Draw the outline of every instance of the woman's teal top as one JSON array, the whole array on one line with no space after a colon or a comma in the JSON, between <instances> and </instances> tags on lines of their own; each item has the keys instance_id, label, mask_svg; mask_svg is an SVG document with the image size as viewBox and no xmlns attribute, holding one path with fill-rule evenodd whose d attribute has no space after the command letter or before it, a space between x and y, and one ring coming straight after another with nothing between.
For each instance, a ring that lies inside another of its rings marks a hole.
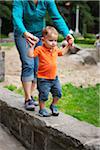
<instances>
[{"instance_id":1,"label":"woman's teal top","mask_svg":"<svg viewBox=\"0 0 100 150\"><path fill-rule=\"evenodd\" d=\"M58 11L55 3L54 0L38 0L38 2L37 6L34 4L32 0L13 0L13 6L12 13L14 29L14 34L17 35L23 35L23 33L27 31L32 33L36 36L41 36L42 34L42 30L46 25L45 16L46 18L46 11L48 11L49 15L52 20L54 25L63 36L66 37L67 34L69 34L69 30L68 27L65 22L61 15L60 15Z\"/></svg>"}]
</instances>

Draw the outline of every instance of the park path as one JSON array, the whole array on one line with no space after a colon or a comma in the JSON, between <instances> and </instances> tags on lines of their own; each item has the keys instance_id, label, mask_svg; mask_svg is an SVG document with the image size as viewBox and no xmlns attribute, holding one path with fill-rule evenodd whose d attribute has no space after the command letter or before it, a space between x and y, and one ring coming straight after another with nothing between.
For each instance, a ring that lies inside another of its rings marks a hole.
<instances>
[{"instance_id":1,"label":"park path","mask_svg":"<svg viewBox=\"0 0 100 150\"><path fill-rule=\"evenodd\" d=\"M26 150L26 148L24 148L20 142L9 132L7 132L9 131L0 125L0 150Z\"/></svg>"},{"instance_id":2,"label":"park path","mask_svg":"<svg viewBox=\"0 0 100 150\"><path fill-rule=\"evenodd\" d=\"M84 85L82 86L95 85L96 83L100 83L100 63L97 65L87 65L77 64L70 59L66 54L65 56L59 57L58 60L58 73L61 83L64 84L68 82L70 82L75 85L77 86ZM11 48L6 47L2 47L2 51L3 49L5 52L5 81L0 83L0 86L8 85L12 84L18 87L21 87L20 76L21 65L20 62L18 53L15 47L15 46Z\"/></svg>"}]
</instances>

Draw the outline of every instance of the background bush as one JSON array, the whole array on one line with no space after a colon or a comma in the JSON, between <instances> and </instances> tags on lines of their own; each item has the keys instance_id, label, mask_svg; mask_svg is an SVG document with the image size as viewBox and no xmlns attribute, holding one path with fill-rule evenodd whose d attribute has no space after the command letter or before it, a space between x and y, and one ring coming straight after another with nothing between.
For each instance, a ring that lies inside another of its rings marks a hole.
<instances>
[{"instance_id":1,"label":"background bush","mask_svg":"<svg viewBox=\"0 0 100 150\"><path fill-rule=\"evenodd\" d=\"M95 40L96 39L88 39L90 38L81 39L75 38L75 43L82 44L94 44Z\"/></svg>"}]
</instances>

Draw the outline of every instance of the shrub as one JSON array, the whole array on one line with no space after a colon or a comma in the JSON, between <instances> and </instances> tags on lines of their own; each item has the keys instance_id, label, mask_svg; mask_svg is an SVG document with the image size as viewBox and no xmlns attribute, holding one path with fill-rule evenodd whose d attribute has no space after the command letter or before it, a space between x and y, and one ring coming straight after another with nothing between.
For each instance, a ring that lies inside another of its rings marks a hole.
<instances>
[{"instance_id":1,"label":"shrub","mask_svg":"<svg viewBox=\"0 0 100 150\"><path fill-rule=\"evenodd\" d=\"M4 38L8 38L8 36L3 34L0 34L1 39Z\"/></svg>"},{"instance_id":2,"label":"shrub","mask_svg":"<svg viewBox=\"0 0 100 150\"><path fill-rule=\"evenodd\" d=\"M18 88L14 85L11 84L4 87L8 89L11 91L13 91L17 89Z\"/></svg>"},{"instance_id":3,"label":"shrub","mask_svg":"<svg viewBox=\"0 0 100 150\"><path fill-rule=\"evenodd\" d=\"M63 35L61 34L59 34L58 38L58 42L62 42L64 39Z\"/></svg>"},{"instance_id":4,"label":"shrub","mask_svg":"<svg viewBox=\"0 0 100 150\"><path fill-rule=\"evenodd\" d=\"M75 43L82 44L94 44L95 40L96 39L91 39L87 38L83 39L77 39L79 38L75 39Z\"/></svg>"},{"instance_id":5,"label":"shrub","mask_svg":"<svg viewBox=\"0 0 100 150\"><path fill-rule=\"evenodd\" d=\"M96 35L94 34L89 33L85 33L84 36L84 38L95 39L96 39Z\"/></svg>"}]
</instances>

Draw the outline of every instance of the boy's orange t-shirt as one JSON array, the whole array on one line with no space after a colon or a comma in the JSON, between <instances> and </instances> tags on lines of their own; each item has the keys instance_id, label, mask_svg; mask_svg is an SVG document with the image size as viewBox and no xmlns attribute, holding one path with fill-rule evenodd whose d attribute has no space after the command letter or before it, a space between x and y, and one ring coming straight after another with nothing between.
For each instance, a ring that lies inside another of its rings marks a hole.
<instances>
[{"instance_id":1,"label":"boy's orange t-shirt","mask_svg":"<svg viewBox=\"0 0 100 150\"><path fill-rule=\"evenodd\" d=\"M39 78L54 79L55 79L55 78L57 74L57 58L58 56L62 56L62 51L57 47L53 48L52 51L48 48L47 48L43 45L44 46L39 46L35 48L34 53L34 57L37 57L37 55L39 59L39 63L37 75L38 79Z\"/></svg>"}]
</instances>

